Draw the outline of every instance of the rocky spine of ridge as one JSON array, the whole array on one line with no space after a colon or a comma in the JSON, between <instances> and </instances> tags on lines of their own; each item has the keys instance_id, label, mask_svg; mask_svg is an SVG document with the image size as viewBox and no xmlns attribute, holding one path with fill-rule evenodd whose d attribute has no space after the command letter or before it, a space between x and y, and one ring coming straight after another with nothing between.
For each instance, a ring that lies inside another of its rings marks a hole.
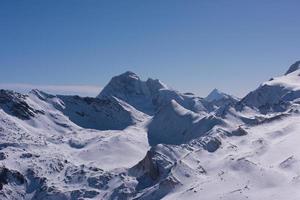
<instances>
[{"instance_id":1,"label":"rocky spine of ridge","mask_svg":"<svg viewBox=\"0 0 300 200\"><path fill-rule=\"evenodd\" d=\"M35 116L39 114L44 114L44 110L39 110L34 108L27 102L28 96L15 92L7 90L0 90L0 106L5 112L23 120L29 120L30 118Z\"/></svg>"},{"instance_id":2,"label":"rocky spine of ridge","mask_svg":"<svg viewBox=\"0 0 300 200\"><path fill-rule=\"evenodd\" d=\"M86 128L90 128L100 130L122 130L131 125L133 125L139 122L145 118L145 114L138 111L128 104L116 98L102 99L90 97L69 96L63 95L52 95L36 90L30 92L35 96L41 101L51 105L56 109L62 112L63 115L68 117L71 121L81 127Z\"/></svg>"},{"instance_id":3,"label":"rocky spine of ridge","mask_svg":"<svg viewBox=\"0 0 300 200\"><path fill-rule=\"evenodd\" d=\"M287 72L284 74L287 75L295 71L300 69L300 61L296 61L295 63L291 65Z\"/></svg>"}]
</instances>

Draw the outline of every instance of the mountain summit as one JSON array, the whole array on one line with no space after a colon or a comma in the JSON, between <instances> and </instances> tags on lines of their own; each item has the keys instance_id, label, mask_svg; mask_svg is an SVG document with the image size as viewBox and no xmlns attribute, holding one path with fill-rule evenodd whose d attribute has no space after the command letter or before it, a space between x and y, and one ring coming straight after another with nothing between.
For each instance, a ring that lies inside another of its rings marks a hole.
<instances>
[{"instance_id":1,"label":"mountain summit","mask_svg":"<svg viewBox=\"0 0 300 200\"><path fill-rule=\"evenodd\" d=\"M139 76L134 73L130 71L128 71L120 75L113 77L110 81L104 88L96 98L103 99L109 99L113 97L117 98L126 102L133 106L137 109L146 113L151 114L155 111L155 105L153 105L153 99L158 96L159 90L164 89L168 89L168 87L159 80L149 79L146 81L142 81Z\"/></svg>"},{"instance_id":2,"label":"mountain summit","mask_svg":"<svg viewBox=\"0 0 300 200\"><path fill-rule=\"evenodd\" d=\"M135 96L144 95L148 95L148 92L144 82L140 80L140 77L134 73L130 71L128 71L124 73L119 75L112 78L108 84L101 92L98 96L98 98L103 98L113 96L125 100L131 95L137 95Z\"/></svg>"},{"instance_id":3,"label":"mountain summit","mask_svg":"<svg viewBox=\"0 0 300 200\"><path fill-rule=\"evenodd\" d=\"M126 102L138 110L143 112L149 115L152 115L156 112L162 107L168 104L173 100L175 100L182 106L187 109L191 110L195 112L200 112L209 110L208 105L204 105L203 99L192 95L183 94L175 90L170 88L159 80L149 78L145 81L141 80L137 74L128 71L120 75L113 77L96 98L103 99L109 99L113 97L121 100Z\"/></svg>"},{"instance_id":4,"label":"mountain summit","mask_svg":"<svg viewBox=\"0 0 300 200\"><path fill-rule=\"evenodd\" d=\"M300 60L291 65L287 72L284 74L286 75L291 73L295 71L300 69Z\"/></svg>"},{"instance_id":5,"label":"mountain summit","mask_svg":"<svg viewBox=\"0 0 300 200\"><path fill-rule=\"evenodd\" d=\"M211 91L207 97L204 99L209 102L216 101L223 99L231 98L229 97L231 96L227 94L222 92L215 88L215 89Z\"/></svg>"}]
</instances>

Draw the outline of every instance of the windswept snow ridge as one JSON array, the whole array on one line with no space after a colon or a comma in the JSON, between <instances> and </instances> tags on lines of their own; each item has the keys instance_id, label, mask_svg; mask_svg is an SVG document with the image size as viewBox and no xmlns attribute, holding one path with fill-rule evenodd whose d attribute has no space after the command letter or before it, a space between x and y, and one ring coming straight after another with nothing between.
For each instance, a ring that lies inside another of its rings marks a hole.
<instances>
[{"instance_id":1,"label":"windswept snow ridge","mask_svg":"<svg viewBox=\"0 0 300 200\"><path fill-rule=\"evenodd\" d=\"M259 88L252 92L251 92L245 97L241 100L241 104L243 104L252 108L257 109L264 113L271 112L281 112L287 109L287 107L293 102L291 101L297 100L300 96L300 75L299 62L294 63L288 71L285 76L276 77L268 81L263 83Z\"/></svg>"}]
</instances>

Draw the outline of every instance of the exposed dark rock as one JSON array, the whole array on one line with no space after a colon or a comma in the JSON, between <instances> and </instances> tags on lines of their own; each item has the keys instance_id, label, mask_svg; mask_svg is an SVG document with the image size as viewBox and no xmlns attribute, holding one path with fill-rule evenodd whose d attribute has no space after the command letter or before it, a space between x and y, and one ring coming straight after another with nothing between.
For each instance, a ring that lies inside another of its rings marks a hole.
<instances>
[{"instance_id":1,"label":"exposed dark rock","mask_svg":"<svg viewBox=\"0 0 300 200\"><path fill-rule=\"evenodd\" d=\"M132 173L132 175L140 177L145 175L151 178L151 180L156 180L159 176L159 170L156 162L154 159L154 152L150 150L151 151L148 151L144 159L137 164L137 165L132 168L130 172Z\"/></svg>"},{"instance_id":2,"label":"exposed dark rock","mask_svg":"<svg viewBox=\"0 0 300 200\"><path fill-rule=\"evenodd\" d=\"M115 189L114 190L111 196L110 197L111 200L117 199L124 200L130 199L134 196L135 192L135 188L134 188L131 186L125 185L127 184L122 184L122 185Z\"/></svg>"},{"instance_id":3,"label":"exposed dark rock","mask_svg":"<svg viewBox=\"0 0 300 200\"><path fill-rule=\"evenodd\" d=\"M222 143L221 142L218 138L213 137L209 137L209 139L208 140L204 140L203 143L203 148L209 152L214 152L219 148Z\"/></svg>"},{"instance_id":4,"label":"exposed dark rock","mask_svg":"<svg viewBox=\"0 0 300 200\"><path fill-rule=\"evenodd\" d=\"M76 190L71 192L71 200L76 200L86 198L90 199L96 197L99 193L99 192L92 190L88 191L90 190L81 189L83 190Z\"/></svg>"},{"instance_id":5,"label":"exposed dark rock","mask_svg":"<svg viewBox=\"0 0 300 200\"><path fill-rule=\"evenodd\" d=\"M215 152L221 145L222 144L221 139L219 136L207 136L199 138L192 140L189 144L190 146L195 147L200 147L209 152ZM220 133L222 134L225 132L222 130L220 130ZM188 146L185 147L188 148Z\"/></svg>"},{"instance_id":6,"label":"exposed dark rock","mask_svg":"<svg viewBox=\"0 0 300 200\"><path fill-rule=\"evenodd\" d=\"M87 177L87 171L81 166L82 167L72 166L68 166L65 171L65 175L64 182L70 184L76 183L80 183L84 181L86 181Z\"/></svg>"},{"instance_id":7,"label":"exposed dark rock","mask_svg":"<svg viewBox=\"0 0 300 200\"><path fill-rule=\"evenodd\" d=\"M46 184L46 181L47 179L43 177L39 177L33 169L28 169L26 173L27 183L26 191L27 193L31 193L35 191L40 191L42 187Z\"/></svg>"},{"instance_id":8,"label":"exposed dark rock","mask_svg":"<svg viewBox=\"0 0 300 200\"><path fill-rule=\"evenodd\" d=\"M9 184L13 184L20 185L24 184L26 180L25 179L23 175L19 172L14 170L11 170L5 167L0 167L0 190L2 190L4 185Z\"/></svg>"},{"instance_id":9,"label":"exposed dark rock","mask_svg":"<svg viewBox=\"0 0 300 200\"><path fill-rule=\"evenodd\" d=\"M27 96L22 94L11 91L5 90L0 90L0 107L7 113L23 120L28 120L38 114L42 114L46 113L44 111L35 109L28 105L26 101Z\"/></svg>"},{"instance_id":10,"label":"exposed dark rock","mask_svg":"<svg viewBox=\"0 0 300 200\"><path fill-rule=\"evenodd\" d=\"M0 160L5 160L7 158L7 154L4 152L0 152Z\"/></svg>"},{"instance_id":11,"label":"exposed dark rock","mask_svg":"<svg viewBox=\"0 0 300 200\"><path fill-rule=\"evenodd\" d=\"M21 154L20 158L31 158L36 157L37 158L41 156L30 153L24 153L22 154Z\"/></svg>"},{"instance_id":12,"label":"exposed dark rock","mask_svg":"<svg viewBox=\"0 0 300 200\"><path fill-rule=\"evenodd\" d=\"M100 189L107 189L108 187L108 182L114 177L111 174L107 173L105 173L105 174L97 176L91 177L90 176L87 180L89 186L93 188Z\"/></svg>"},{"instance_id":13,"label":"exposed dark rock","mask_svg":"<svg viewBox=\"0 0 300 200\"><path fill-rule=\"evenodd\" d=\"M235 130L227 134L227 136L243 136L248 134L248 132L240 126L241 127L239 127Z\"/></svg>"}]
</instances>

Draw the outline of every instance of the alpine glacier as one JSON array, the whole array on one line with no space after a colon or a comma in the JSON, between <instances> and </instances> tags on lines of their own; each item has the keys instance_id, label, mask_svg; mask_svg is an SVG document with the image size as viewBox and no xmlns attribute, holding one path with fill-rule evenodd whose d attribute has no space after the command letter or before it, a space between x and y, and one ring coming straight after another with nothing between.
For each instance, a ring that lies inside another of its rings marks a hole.
<instances>
[{"instance_id":1,"label":"alpine glacier","mask_svg":"<svg viewBox=\"0 0 300 200\"><path fill-rule=\"evenodd\" d=\"M300 135L300 60L290 67L284 75L270 79L241 99L214 89L207 97L202 98L190 93L182 93L155 79L141 80L139 76L132 72L126 72L113 78L96 98L47 94L43 91L33 90L28 95L6 90L0 90L0 199L6 200L65 200L88 199L119 200L155 200L159 199L170 200L178 199L197 200L250 200L280 199L295 200L300 199Z\"/></svg>"}]
</instances>

